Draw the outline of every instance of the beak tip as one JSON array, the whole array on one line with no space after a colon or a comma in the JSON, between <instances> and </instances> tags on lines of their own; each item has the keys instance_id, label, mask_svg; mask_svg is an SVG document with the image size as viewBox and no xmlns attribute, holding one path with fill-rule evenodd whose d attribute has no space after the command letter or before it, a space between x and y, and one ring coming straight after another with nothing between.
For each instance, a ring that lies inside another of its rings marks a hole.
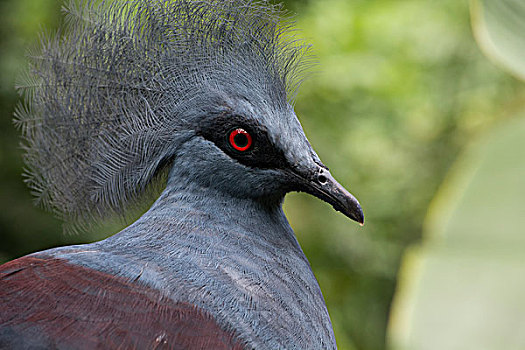
<instances>
[{"instance_id":1,"label":"beak tip","mask_svg":"<svg viewBox=\"0 0 525 350\"><path fill-rule=\"evenodd\" d=\"M356 218L354 219L362 228L364 225L364 214L361 208L362 207L359 207L357 213Z\"/></svg>"},{"instance_id":2,"label":"beak tip","mask_svg":"<svg viewBox=\"0 0 525 350\"><path fill-rule=\"evenodd\" d=\"M365 224L364 220L364 216L361 211L361 215L359 219L358 221L357 219L357 221L362 228Z\"/></svg>"},{"instance_id":3,"label":"beak tip","mask_svg":"<svg viewBox=\"0 0 525 350\"><path fill-rule=\"evenodd\" d=\"M357 222L360 226L364 226L364 214L362 209L358 201L352 196L352 200L350 206L342 210L340 209L336 209L340 211L344 214L344 215Z\"/></svg>"}]
</instances>

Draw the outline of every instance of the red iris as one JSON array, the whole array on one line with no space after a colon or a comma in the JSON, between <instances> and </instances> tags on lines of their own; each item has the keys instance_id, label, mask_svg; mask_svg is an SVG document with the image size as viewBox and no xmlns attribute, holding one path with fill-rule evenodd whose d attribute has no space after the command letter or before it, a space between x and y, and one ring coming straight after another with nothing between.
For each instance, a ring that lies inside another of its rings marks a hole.
<instances>
[{"instance_id":1,"label":"red iris","mask_svg":"<svg viewBox=\"0 0 525 350\"><path fill-rule=\"evenodd\" d=\"M229 141L231 145L235 150L240 151L242 152L247 150L251 147L252 143L252 138L250 134L245 130L241 128L237 128L230 133L229 137Z\"/></svg>"}]
</instances>

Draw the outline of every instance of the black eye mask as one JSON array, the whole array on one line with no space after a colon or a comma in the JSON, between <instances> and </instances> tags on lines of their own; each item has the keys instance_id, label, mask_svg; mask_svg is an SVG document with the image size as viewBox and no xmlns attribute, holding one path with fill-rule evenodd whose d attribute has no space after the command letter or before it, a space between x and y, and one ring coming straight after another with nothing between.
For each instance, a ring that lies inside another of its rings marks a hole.
<instances>
[{"instance_id":1,"label":"black eye mask","mask_svg":"<svg viewBox=\"0 0 525 350\"><path fill-rule=\"evenodd\" d=\"M239 115L221 114L215 118L206 120L201 126L198 131L199 135L212 142L225 153L242 164L250 167L267 169L271 168L280 169L287 167L288 165L283 152L272 144L268 135L267 129L262 125L253 121L248 121ZM248 142L248 138L251 144L248 148L237 147L231 142ZM240 132L235 133L239 128L246 133L246 135ZM234 140L231 140L233 132Z\"/></svg>"}]
</instances>

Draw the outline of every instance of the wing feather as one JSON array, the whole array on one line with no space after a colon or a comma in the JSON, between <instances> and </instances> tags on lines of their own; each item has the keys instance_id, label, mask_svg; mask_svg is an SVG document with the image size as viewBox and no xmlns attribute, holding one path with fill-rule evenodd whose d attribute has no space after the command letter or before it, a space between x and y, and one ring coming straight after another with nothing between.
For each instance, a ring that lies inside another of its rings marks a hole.
<instances>
[{"instance_id":1,"label":"wing feather","mask_svg":"<svg viewBox=\"0 0 525 350\"><path fill-rule=\"evenodd\" d=\"M0 348L19 349L29 348L108 349L124 348L155 349L243 349L234 333L223 329L208 313L191 304L174 301L164 296L158 291L138 284L121 277L117 277L51 257L26 256L0 266Z\"/></svg>"}]
</instances>

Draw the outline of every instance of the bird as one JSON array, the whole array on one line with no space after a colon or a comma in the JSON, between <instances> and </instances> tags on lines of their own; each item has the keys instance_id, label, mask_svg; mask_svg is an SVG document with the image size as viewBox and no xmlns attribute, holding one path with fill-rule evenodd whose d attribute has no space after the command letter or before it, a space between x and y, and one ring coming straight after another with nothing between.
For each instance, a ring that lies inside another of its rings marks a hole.
<instances>
[{"instance_id":1,"label":"bird","mask_svg":"<svg viewBox=\"0 0 525 350\"><path fill-rule=\"evenodd\" d=\"M357 199L334 179L307 139L294 110L296 92L312 62L310 46L297 37L294 22L281 5L262 0L126 0L104 1L72 0L65 7L65 24L54 34L43 34L38 47L28 53L29 67L18 83L22 98L15 112L15 124L21 131L26 168L25 179L37 203L63 220L65 230L83 230L115 217L125 217L152 199L153 204L135 221L116 234L98 242L54 248L24 256L0 265L0 349L92 349L96 348L179 349L336 349L332 325L320 287L281 207L287 192L306 192L326 202L351 219L363 225L365 216Z\"/></svg>"}]
</instances>

